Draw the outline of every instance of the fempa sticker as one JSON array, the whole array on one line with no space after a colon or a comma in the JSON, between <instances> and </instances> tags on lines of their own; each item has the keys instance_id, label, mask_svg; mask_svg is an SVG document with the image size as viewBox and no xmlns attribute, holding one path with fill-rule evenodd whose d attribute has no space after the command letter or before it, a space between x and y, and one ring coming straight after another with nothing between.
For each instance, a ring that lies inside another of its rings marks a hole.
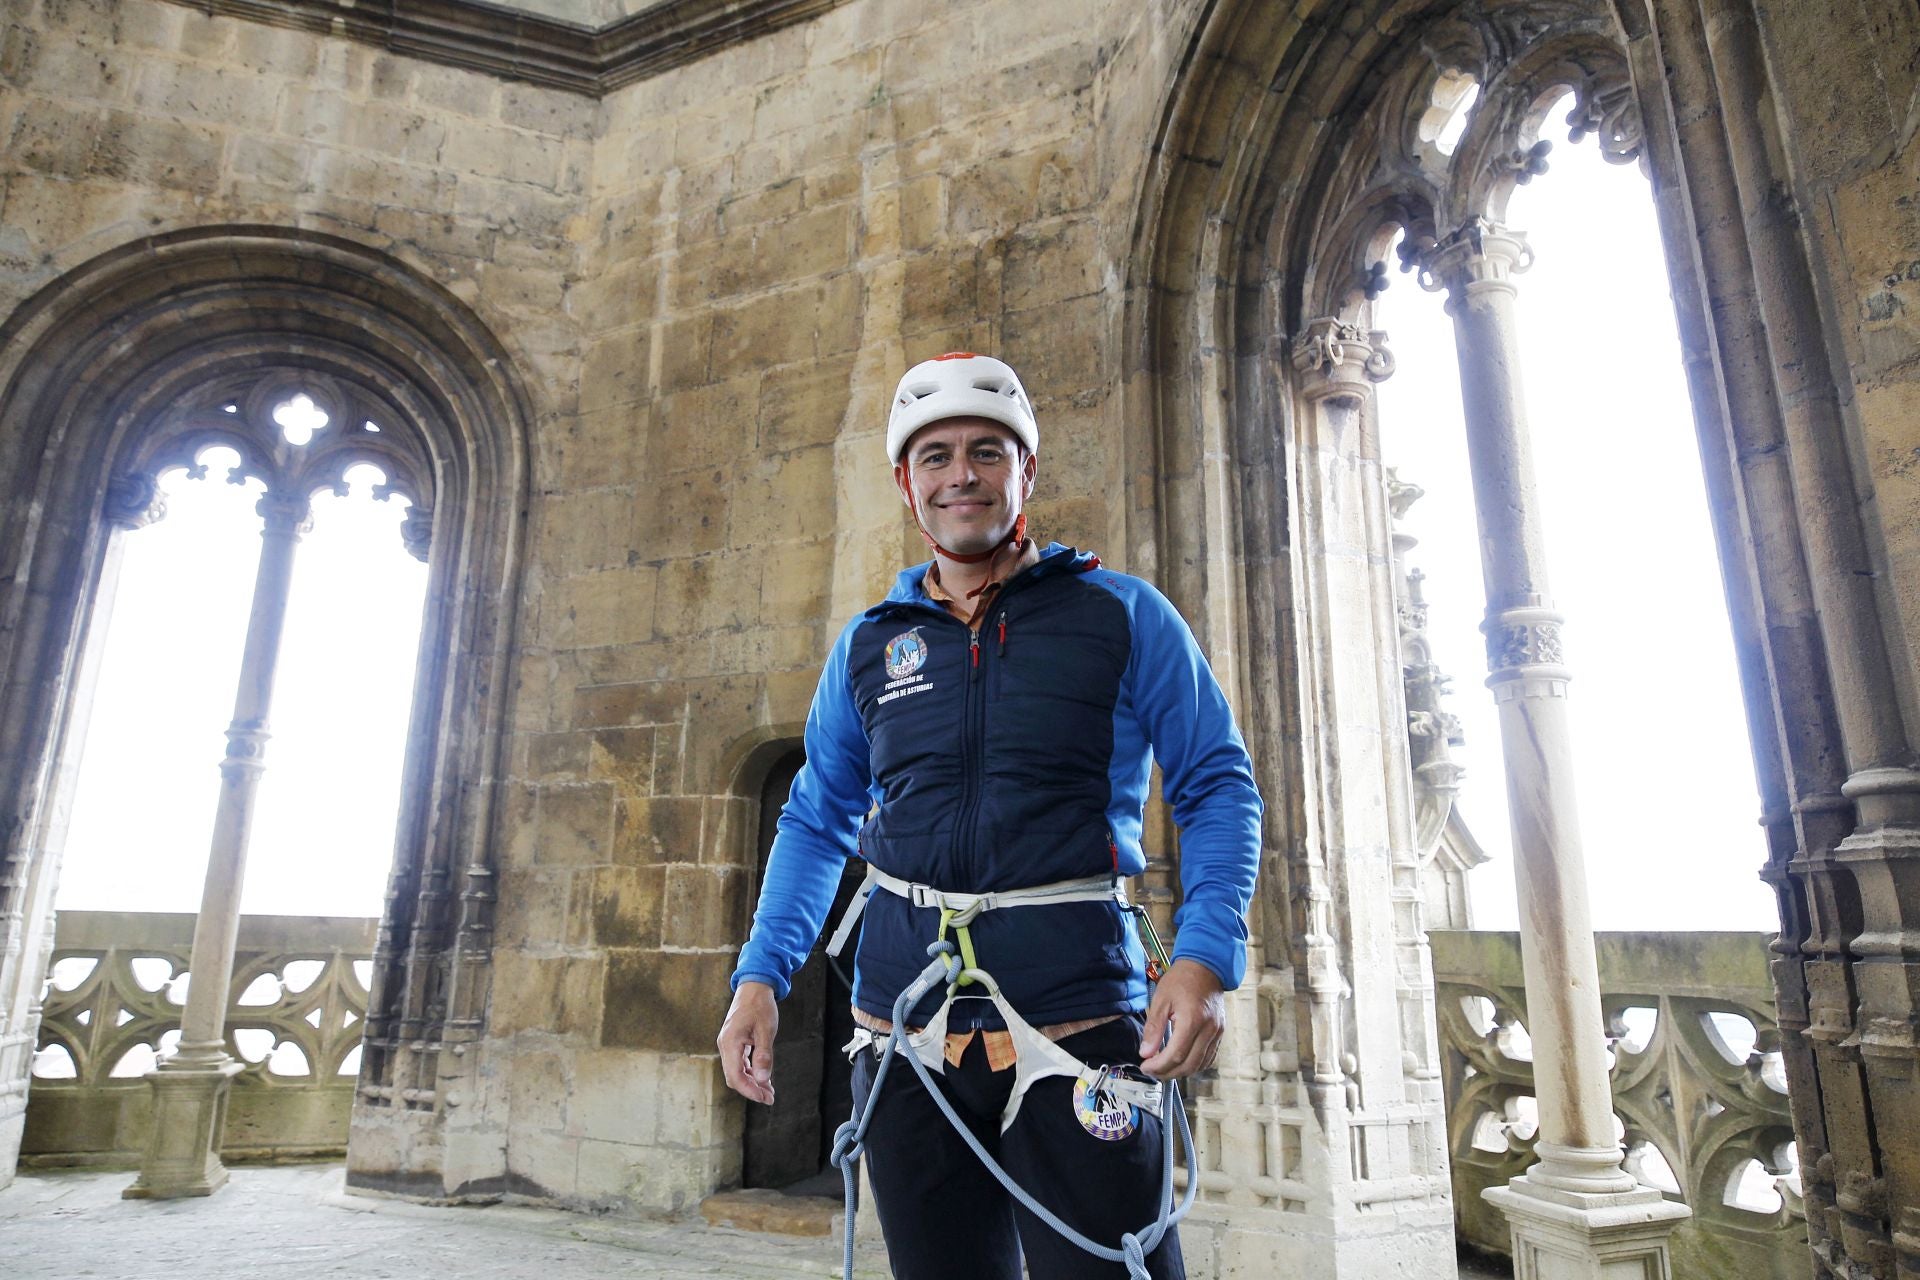
<instances>
[{"instance_id":1,"label":"fempa sticker","mask_svg":"<svg viewBox=\"0 0 1920 1280\"><path fill-rule=\"evenodd\" d=\"M925 664L928 654L928 647L918 627L895 637L887 643L884 652L884 664L887 675L894 680L904 679L917 673Z\"/></svg>"},{"instance_id":2,"label":"fempa sticker","mask_svg":"<svg viewBox=\"0 0 1920 1280\"><path fill-rule=\"evenodd\" d=\"M1075 1082L1072 1096L1075 1115L1082 1128L1094 1137L1104 1141L1117 1141L1132 1135L1138 1127L1138 1111L1135 1106L1121 1101L1104 1088L1089 1088L1088 1080L1080 1079Z\"/></svg>"}]
</instances>

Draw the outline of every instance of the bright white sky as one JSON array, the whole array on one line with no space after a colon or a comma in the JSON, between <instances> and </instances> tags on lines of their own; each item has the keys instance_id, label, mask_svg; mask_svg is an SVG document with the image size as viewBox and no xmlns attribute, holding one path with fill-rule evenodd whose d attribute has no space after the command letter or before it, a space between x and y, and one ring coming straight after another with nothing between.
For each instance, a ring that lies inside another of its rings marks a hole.
<instances>
[{"instance_id":1,"label":"bright white sky","mask_svg":"<svg viewBox=\"0 0 1920 1280\"><path fill-rule=\"evenodd\" d=\"M1517 193L1508 220L1528 233L1539 262L1520 282L1525 377L1555 595L1566 613L1580 808L1597 929L1775 929L1771 898L1754 875L1765 855L1735 669L1650 193L1637 169L1606 165L1593 144L1558 144L1547 176ZM196 911L258 548L257 486L227 486L217 466L210 482L168 476L169 516L129 536L79 781L58 903L64 909ZM249 913L378 915L390 857L426 570L400 546L404 500L374 503L363 472L351 498L316 497L314 530L302 541L242 906ZM1481 583L1452 334L1439 298L1398 273L1381 304L1399 370L1380 390L1386 459L1427 491L1406 522L1427 580L1435 658L1455 679L1453 706L1468 736L1462 812L1495 861L1471 878L1477 926L1510 929L1517 923L1496 716L1484 678Z\"/></svg>"},{"instance_id":2,"label":"bright white sky","mask_svg":"<svg viewBox=\"0 0 1920 1280\"><path fill-rule=\"evenodd\" d=\"M1603 930L1778 929L1771 894L1756 877L1766 851L1727 617L1650 187L1636 167L1608 165L1592 140L1573 146L1555 126L1550 173L1517 190L1506 221L1527 234L1538 261L1518 282L1524 378L1554 596L1564 613L1578 799L1594 925ZM1485 608L1452 328L1440 294L1424 294L1412 276L1395 273L1380 303L1398 370L1380 389L1383 455L1426 494L1410 511L1404 529L1421 539L1410 558L1425 571L1434 658L1454 680L1451 709L1464 721L1466 780L1460 811L1494 861L1470 877L1476 928L1515 929L1517 917L1498 729L1479 626ZM1552 127L1565 116L1564 104L1547 117Z\"/></svg>"},{"instance_id":3,"label":"bright white sky","mask_svg":"<svg viewBox=\"0 0 1920 1280\"><path fill-rule=\"evenodd\" d=\"M164 476L169 514L154 526L123 536L124 558L80 773L57 904L62 909L197 911L259 548L258 484L227 485L217 452L207 481ZM369 492L379 472L356 466L349 497L315 496L313 530L300 542L243 897L247 914L379 915L392 854L403 749L427 570L404 551L399 531L406 500L374 501Z\"/></svg>"}]
</instances>

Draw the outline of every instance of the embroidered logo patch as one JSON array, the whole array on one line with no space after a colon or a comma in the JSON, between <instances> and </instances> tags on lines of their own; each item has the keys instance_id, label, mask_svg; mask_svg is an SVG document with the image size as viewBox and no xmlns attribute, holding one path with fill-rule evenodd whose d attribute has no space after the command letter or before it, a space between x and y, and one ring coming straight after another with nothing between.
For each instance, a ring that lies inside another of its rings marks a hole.
<instances>
[{"instance_id":1,"label":"embroidered logo patch","mask_svg":"<svg viewBox=\"0 0 1920 1280\"><path fill-rule=\"evenodd\" d=\"M885 673L892 679L899 680L915 674L924 666L928 655L928 647L918 627L895 637L887 643L884 652Z\"/></svg>"},{"instance_id":2,"label":"embroidered logo patch","mask_svg":"<svg viewBox=\"0 0 1920 1280\"><path fill-rule=\"evenodd\" d=\"M1082 1128L1095 1138L1105 1141L1118 1141L1131 1135L1138 1128L1138 1108L1120 1101L1103 1088L1089 1089L1087 1080L1081 1079L1075 1082L1072 1096L1075 1115Z\"/></svg>"}]
</instances>

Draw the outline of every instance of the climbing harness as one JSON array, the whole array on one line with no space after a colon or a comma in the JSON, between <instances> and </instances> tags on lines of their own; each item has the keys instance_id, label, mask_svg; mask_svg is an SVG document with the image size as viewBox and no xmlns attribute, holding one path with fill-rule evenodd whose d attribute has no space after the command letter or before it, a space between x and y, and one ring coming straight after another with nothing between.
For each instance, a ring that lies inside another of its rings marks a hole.
<instances>
[{"instance_id":1,"label":"climbing harness","mask_svg":"<svg viewBox=\"0 0 1920 1280\"><path fill-rule=\"evenodd\" d=\"M830 1162L842 1171L846 1203L843 1269L845 1280L852 1280L856 1206L856 1168L884 1081L896 1056L904 1056L943 1115L992 1176L1024 1207L1077 1247L1107 1261L1125 1263L1130 1280L1150 1280L1145 1259L1194 1204L1199 1182L1190 1132L1176 1081L1155 1081L1129 1069L1084 1064L1018 1016L990 974L976 966L967 926L983 911L1007 906L1080 901L1115 901L1144 924L1152 959L1164 972L1166 957L1143 910L1128 903L1121 881L1105 876L985 894L948 893L905 881L870 867L868 876L829 943L828 954L837 956L872 891L879 887L941 912L939 937L926 948L931 962L892 1004L892 1030L883 1042L864 1109L837 1128ZM1106 1247L1077 1231L1015 1182L973 1134L932 1078L945 1067L944 1047L951 1006L959 998L986 998L999 1010L1015 1049L1015 1081L1001 1119L1002 1133L1010 1126L1032 1082L1055 1074L1075 1079L1075 1111L1092 1136L1111 1141L1128 1135L1141 1109L1162 1117L1161 1185L1156 1219L1142 1231L1122 1234L1119 1248ZM907 1031L908 1015L922 998L944 980L947 998L919 1032ZM1180 1206L1173 1204L1175 1129L1190 1168ZM853 1051L874 1042L872 1033L862 1029L848 1048ZM966 986L977 986L985 996L959 993Z\"/></svg>"}]
</instances>

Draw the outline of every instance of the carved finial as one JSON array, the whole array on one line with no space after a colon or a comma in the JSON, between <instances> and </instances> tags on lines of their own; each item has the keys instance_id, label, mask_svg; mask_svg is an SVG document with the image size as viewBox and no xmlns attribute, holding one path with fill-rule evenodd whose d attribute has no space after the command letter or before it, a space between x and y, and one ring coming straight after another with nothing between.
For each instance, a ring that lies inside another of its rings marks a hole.
<instances>
[{"instance_id":1,"label":"carved finial","mask_svg":"<svg viewBox=\"0 0 1920 1280\"><path fill-rule=\"evenodd\" d=\"M1570 140L1577 143L1590 134L1596 137L1604 158L1611 163L1625 164L1644 159L1644 127L1631 81L1623 70L1595 72L1575 90L1575 106L1566 117Z\"/></svg>"},{"instance_id":2,"label":"carved finial","mask_svg":"<svg viewBox=\"0 0 1920 1280\"><path fill-rule=\"evenodd\" d=\"M1535 177L1544 175L1549 169L1548 156L1552 148L1551 140L1539 139L1528 148L1511 150L1500 162L1503 167L1513 173L1518 184L1526 185Z\"/></svg>"}]
</instances>

